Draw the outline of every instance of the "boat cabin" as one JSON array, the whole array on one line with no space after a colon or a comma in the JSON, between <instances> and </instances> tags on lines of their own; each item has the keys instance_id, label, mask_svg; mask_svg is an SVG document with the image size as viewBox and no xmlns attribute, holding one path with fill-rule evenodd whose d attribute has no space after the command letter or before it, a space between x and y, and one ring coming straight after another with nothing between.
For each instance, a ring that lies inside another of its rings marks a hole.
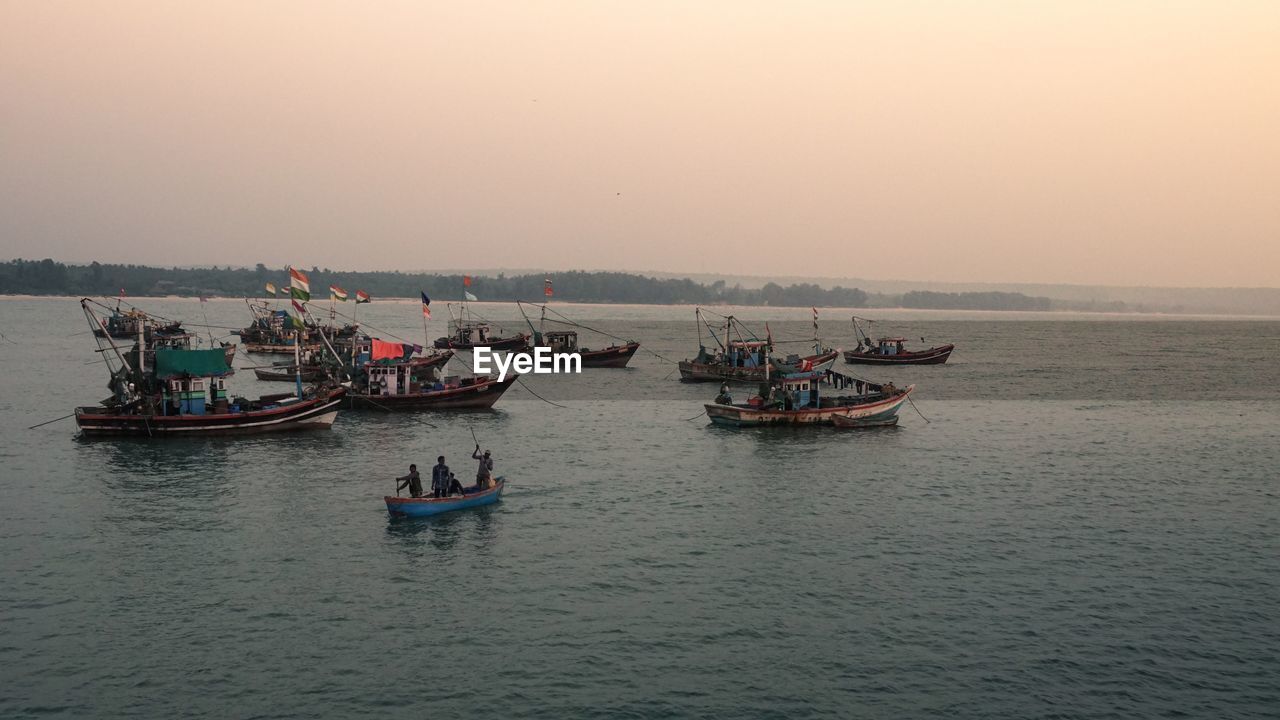
<instances>
[{"instance_id":1,"label":"boat cabin","mask_svg":"<svg viewBox=\"0 0 1280 720\"><path fill-rule=\"evenodd\" d=\"M491 329L487 323L470 321L461 321L452 323L454 327L452 339L457 345L485 345L490 341Z\"/></svg>"},{"instance_id":2,"label":"boat cabin","mask_svg":"<svg viewBox=\"0 0 1280 720\"><path fill-rule=\"evenodd\" d=\"M218 414L239 411L238 407L231 406L227 397L226 378L232 371L226 362L226 354L222 348L204 349L187 349L159 347L154 352L154 368L155 378L160 385L161 399L160 407L162 415L195 415Z\"/></svg>"},{"instance_id":3,"label":"boat cabin","mask_svg":"<svg viewBox=\"0 0 1280 720\"><path fill-rule=\"evenodd\" d=\"M820 403L820 385L825 371L807 371L798 373L780 374L773 377L771 383L762 383L758 394L748 399L748 406L758 409L770 407L788 410L796 410L808 407L818 408Z\"/></svg>"},{"instance_id":4,"label":"boat cabin","mask_svg":"<svg viewBox=\"0 0 1280 720\"><path fill-rule=\"evenodd\" d=\"M576 331L551 331L541 334L546 347L549 347L552 352L561 353L570 353L578 351L578 336Z\"/></svg>"},{"instance_id":5,"label":"boat cabin","mask_svg":"<svg viewBox=\"0 0 1280 720\"><path fill-rule=\"evenodd\" d=\"M904 344L907 338L899 337L882 337L873 345L869 344L867 352L878 355L887 356L891 356L900 355L905 353Z\"/></svg>"},{"instance_id":6,"label":"boat cabin","mask_svg":"<svg viewBox=\"0 0 1280 720\"><path fill-rule=\"evenodd\" d=\"M477 379L454 376L441 376L438 371L439 363L436 358L427 358L414 356L421 346L387 342L362 336L355 343L355 375L353 379L353 391L359 395L376 396L403 396L456 388L473 384Z\"/></svg>"},{"instance_id":7,"label":"boat cabin","mask_svg":"<svg viewBox=\"0 0 1280 720\"><path fill-rule=\"evenodd\" d=\"M726 348L713 354L708 352L706 346L700 346L698 355L694 362L707 365L721 365L731 368L763 368L768 359L769 341L749 340L736 340L729 342Z\"/></svg>"},{"instance_id":8,"label":"boat cabin","mask_svg":"<svg viewBox=\"0 0 1280 720\"><path fill-rule=\"evenodd\" d=\"M786 367L775 362L773 366L775 373L771 377L771 381L760 385L758 394L748 399L747 406L756 409L800 410L826 408L865 401L869 398L897 392L892 383L882 386L873 384L829 370L787 371Z\"/></svg>"}]
</instances>

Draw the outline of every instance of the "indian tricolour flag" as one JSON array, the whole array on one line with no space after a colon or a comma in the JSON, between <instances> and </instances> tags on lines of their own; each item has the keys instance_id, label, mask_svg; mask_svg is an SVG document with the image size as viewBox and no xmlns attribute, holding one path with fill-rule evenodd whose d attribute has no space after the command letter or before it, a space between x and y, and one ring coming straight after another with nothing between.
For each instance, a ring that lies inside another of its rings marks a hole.
<instances>
[{"instance_id":1,"label":"indian tricolour flag","mask_svg":"<svg viewBox=\"0 0 1280 720\"><path fill-rule=\"evenodd\" d=\"M368 303L371 301L369 294L361 290L357 290L355 295L356 295L355 301L357 304Z\"/></svg>"},{"instance_id":2,"label":"indian tricolour flag","mask_svg":"<svg viewBox=\"0 0 1280 720\"><path fill-rule=\"evenodd\" d=\"M291 294L292 296L305 302L310 300L309 280L305 274L291 267L289 267Z\"/></svg>"},{"instance_id":3,"label":"indian tricolour flag","mask_svg":"<svg viewBox=\"0 0 1280 720\"><path fill-rule=\"evenodd\" d=\"M337 285L331 285L329 289L332 297L344 302L348 300L348 293Z\"/></svg>"}]
</instances>

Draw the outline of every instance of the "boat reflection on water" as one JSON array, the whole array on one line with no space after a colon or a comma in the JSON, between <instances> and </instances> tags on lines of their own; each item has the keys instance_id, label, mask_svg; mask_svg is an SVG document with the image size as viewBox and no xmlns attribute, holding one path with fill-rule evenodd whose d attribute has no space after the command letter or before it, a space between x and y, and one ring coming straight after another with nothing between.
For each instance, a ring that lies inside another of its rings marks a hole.
<instances>
[{"instance_id":1,"label":"boat reflection on water","mask_svg":"<svg viewBox=\"0 0 1280 720\"><path fill-rule=\"evenodd\" d=\"M497 514L502 507L501 503L474 508L464 512L452 512L426 518L401 519L389 518L386 524L386 535L389 541L403 544L407 548L420 548L428 546L433 550L451 551L460 543L473 547L481 553L488 552L497 536L499 525ZM385 510L379 510L385 517Z\"/></svg>"}]
</instances>

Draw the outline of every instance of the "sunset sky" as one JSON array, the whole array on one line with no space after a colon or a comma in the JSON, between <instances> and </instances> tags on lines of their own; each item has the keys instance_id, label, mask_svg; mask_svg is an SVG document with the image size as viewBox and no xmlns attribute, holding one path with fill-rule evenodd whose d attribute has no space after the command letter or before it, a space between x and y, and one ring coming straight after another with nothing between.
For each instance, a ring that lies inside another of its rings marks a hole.
<instances>
[{"instance_id":1,"label":"sunset sky","mask_svg":"<svg viewBox=\"0 0 1280 720\"><path fill-rule=\"evenodd\" d=\"M0 256L161 264L314 265L348 269L545 268L893 278L921 280L1211 286L1280 286L1280 2L1073 1L711 2L84 2L0 0Z\"/></svg>"}]
</instances>

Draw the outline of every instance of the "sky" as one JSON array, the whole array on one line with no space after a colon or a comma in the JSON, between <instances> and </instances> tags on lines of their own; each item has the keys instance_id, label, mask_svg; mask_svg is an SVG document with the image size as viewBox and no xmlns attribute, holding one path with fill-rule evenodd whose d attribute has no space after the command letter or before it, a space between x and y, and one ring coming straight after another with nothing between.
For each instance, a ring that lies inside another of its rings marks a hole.
<instances>
[{"instance_id":1,"label":"sky","mask_svg":"<svg viewBox=\"0 0 1280 720\"><path fill-rule=\"evenodd\" d=\"M494 267L889 278L963 282L1027 282L1171 286L1280 287L1280 2L1144 0L995 1L582 1L176 2L0 0L0 256L168 265L251 265L420 270Z\"/></svg>"}]
</instances>

